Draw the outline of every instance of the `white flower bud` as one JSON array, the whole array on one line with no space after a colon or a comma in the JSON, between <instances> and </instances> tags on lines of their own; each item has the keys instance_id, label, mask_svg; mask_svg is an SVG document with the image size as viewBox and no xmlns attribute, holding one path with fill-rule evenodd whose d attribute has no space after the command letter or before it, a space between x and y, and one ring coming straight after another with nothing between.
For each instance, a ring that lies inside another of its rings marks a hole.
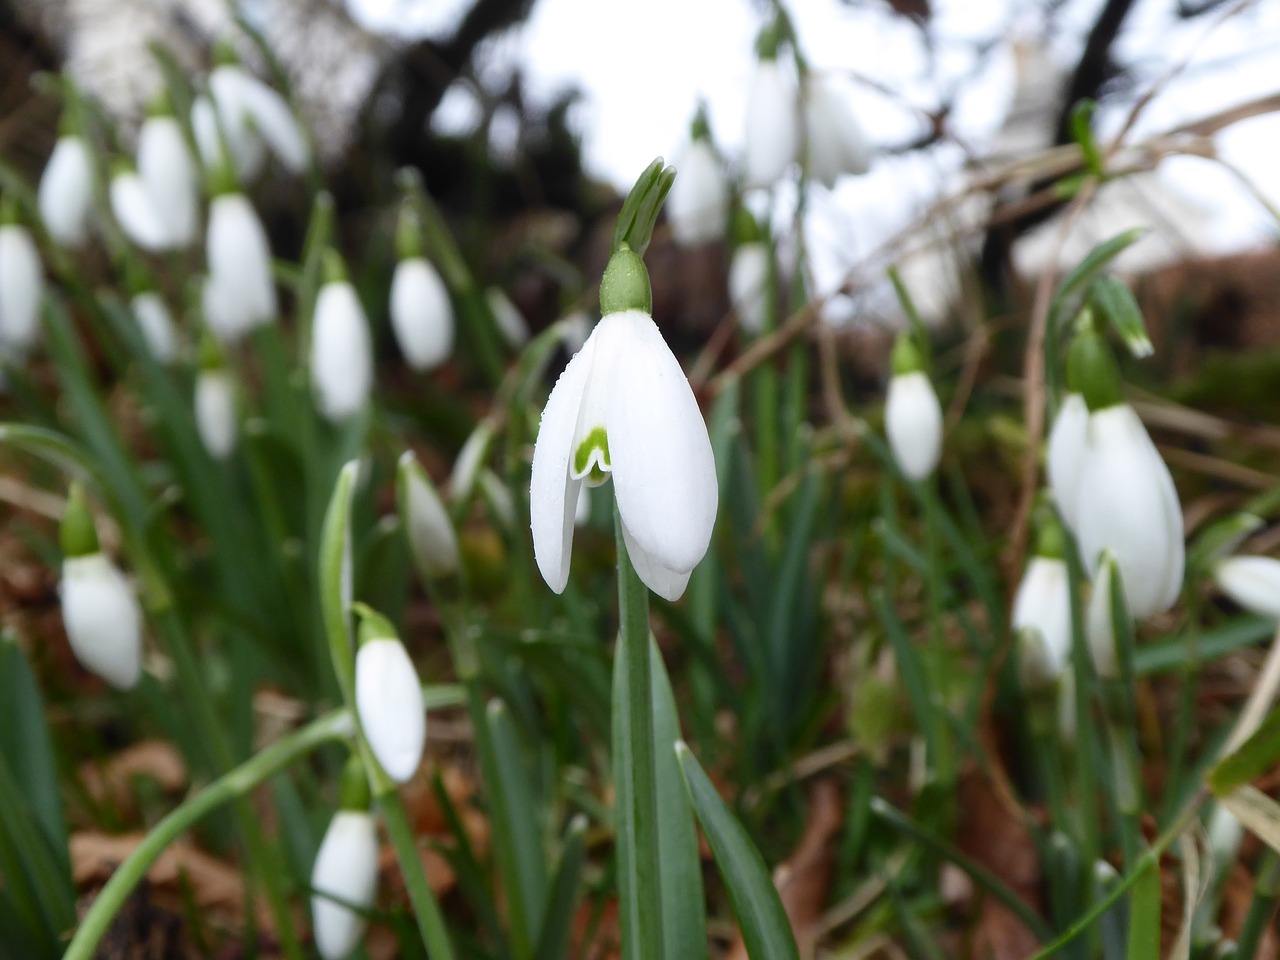
<instances>
[{"instance_id":1,"label":"white flower bud","mask_svg":"<svg viewBox=\"0 0 1280 960\"><path fill-rule=\"evenodd\" d=\"M196 241L199 217L198 173L180 125L172 115L147 117L140 130L137 153L137 168L151 198L155 211L163 222L171 245L179 247L188 247Z\"/></svg>"},{"instance_id":2,"label":"white flower bud","mask_svg":"<svg viewBox=\"0 0 1280 960\"><path fill-rule=\"evenodd\" d=\"M843 175L862 175L870 169L871 147L866 134L849 105L846 95L829 76L809 74L804 98L804 118L807 141L807 162L809 175L829 188Z\"/></svg>"},{"instance_id":3,"label":"white flower bud","mask_svg":"<svg viewBox=\"0 0 1280 960\"><path fill-rule=\"evenodd\" d=\"M154 291L145 291L133 296L131 303L131 308L149 350L154 358L161 364L171 363L177 357L178 347L178 339L173 320L168 308L160 294Z\"/></svg>"},{"instance_id":4,"label":"white flower bud","mask_svg":"<svg viewBox=\"0 0 1280 960\"><path fill-rule=\"evenodd\" d=\"M1011 623L1015 630L1031 632L1039 639L1039 657L1026 656L1027 646L1023 646L1022 675L1024 686L1044 686L1057 681L1067 664L1071 647L1070 594L1066 562L1058 557L1032 556L1015 597Z\"/></svg>"},{"instance_id":5,"label":"white flower bud","mask_svg":"<svg viewBox=\"0 0 1280 960\"><path fill-rule=\"evenodd\" d=\"M206 235L206 252L210 277L206 285L205 318L212 332L223 342L234 342L254 327L270 322L277 316L277 303L269 246L265 231L250 201L240 192L217 196L212 203Z\"/></svg>"},{"instance_id":6,"label":"white flower bud","mask_svg":"<svg viewBox=\"0 0 1280 960\"><path fill-rule=\"evenodd\" d=\"M371 336L365 316L354 289L348 281L324 283L318 294L311 340L310 369L312 384L319 410L330 421L344 420L358 413L368 401L373 386L373 365Z\"/></svg>"},{"instance_id":7,"label":"white flower bud","mask_svg":"<svg viewBox=\"0 0 1280 960\"><path fill-rule=\"evenodd\" d=\"M401 641L393 637L375 637L362 642L356 655L355 672L356 706L364 736L375 758L392 779L400 783L409 782L420 765L425 744L425 708L418 675Z\"/></svg>"},{"instance_id":8,"label":"white flower bud","mask_svg":"<svg viewBox=\"0 0 1280 960\"><path fill-rule=\"evenodd\" d=\"M398 469L399 489L408 541L416 563L428 577L441 577L451 575L459 569L459 548L456 533L444 504L411 452L406 452L401 458Z\"/></svg>"},{"instance_id":9,"label":"white flower bud","mask_svg":"<svg viewBox=\"0 0 1280 960\"><path fill-rule=\"evenodd\" d=\"M719 239L724 235L729 207L729 184L720 159L708 140L700 137L690 142L676 166L678 173L666 202L666 211L675 241L680 245L693 246L703 244Z\"/></svg>"},{"instance_id":10,"label":"white flower bud","mask_svg":"<svg viewBox=\"0 0 1280 960\"><path fill-rule=\"evenodd\" d=\"M221 368L201 369L196 378L194 407L196 424L203 443L210 455L219 460L227 458L235 448L238 434L238 417L234 385L229 374Z\"/></svg>"},{"instance_id":11,"label":"white flower bud","mask_svg":"<svg viewBox=\"0 0 1280 960\"><path fill-rule=\"evenodd\" d=\"M38 190L38 207L46 228L55 241L66 247L79 247L86 241L93 200L93 178L91 157L83 137L76 135L63 135L57 142L43 173Z\"/></svg>"},{"instance_id":12,"label":"white flower bud","mask_svg":"<svg viewBox=\"0 0 1280 960\"><path fill-rule=\"evenodd\" d=\"M1258 556L1233 556L1219 562L1214 571L1214 577L1219 589L1243 608L1257 615L1273 618L1280 618L1280 559Z\"/></svg>"},{"instance_id":13,"label":"white flower bud","mask_svg":"<svg viewBox=\"0 0 1280 960\"><path fill-rule=\"evenodd\" d=\"M1083 462L1089 412L1083 396L1078 393L1070 393L1064 399L1049 433L1047 455L1047 471L1050 489L1063 522L1069 530L1075 532L1079 487L1080 468Z\"/></svg>"},{"instance_id":14,"label":"white flower bud","mask_svg":"<svg viewBox=\"0 0 1280 960\"><path fill-rule=\"evenodd\" d=\"M313 894L311 899L315 944L323 960L342 960L354 950L364 934L367 919L350 906L366 911L373 906L378 874L378 846L376 826L373 816L367 811L341 810L331 820L318 851L311 875Z\"/></svg>"},{"instance_id":15,"label":"white flower bud","mask_svg":"<svg viewBox=\"0 0 1280 960\"><path fill-rule=\"evenodd\" d=\"M142 615L133 586L127 577L103 554L99 552L66 558L63 563L60 588L62 616L72 650L82 665L119 689L130 689L136 684L141 671Z\"/></svg>"},{"instance_id":16,"label":"white flower bud","mask_svg":"<svg viewBox=\"0 0 1280 960\"><path fill-rule=\"evenodd\" d=\"M775 58L757 61L748 91L744 166L744 185L749 188L769 187L781 179L798 154L799 136L799 105L795 81Z\"/></svg>"},{"instance_id":17,"label":"white flower bud","mask_svg":"<svg viewBox=\"0 0 1280 960\"><path fill-rule=\"evenodd\" d=\"M900 469L909 477L918 481L930 476L936 468L940 459L942 434L942 412L937 396L927 375L921 370L893 376L890 380L885 407L885 426L891 449Z\"/></svg>"},{"instance_id":18,"label":"white flower bud","mask_svg":"<svg viewBox=\"0 0 1280 960\"><path fill-rule=\"evenodd\" d=\"M447 361L453 350L455 325L452 306L447 288L436 269L425 258L415 257L399 261L395 269L390 294L390 314L392 327L401 351L410 367L419 371L432 369Z\"/></svg>"},{"instance_id":19,"label":"white flower bud","mask_svg":"<svg viewBox=\"0 0 1280 960\"><path fill-rule=\"evenodd\" d=\"M728 278L729 297L743 331L752 336L757 336L763 332L766 319L770 289L769 245L762 241L753 241L741 245L735 249L731 260Z\"/></svg>"},{"instance_id":20,"label":"white flower bud","mask_svg":"<svg viewBox=\"0 0 1280 960\"><path fill-rule=\"evenodd\" d=\"M305 171L309 155L305 136L297 119L288 103L277 91L235 64L224 64L213 69L209 81L210 91L217 106L224 133L232 142L232 150L237 156L237 167L241 166L240 157L244 155L248 168L245 172L249 178L256 176L262 160L255 162L246 141L257 140L259 156L263 143L290 172L297 174Z\"/></svg>"},{"instance_id":21,"label":"white flower bud","mask_svg":"<svg viewBox=\"0 0 1280 960\"><path fill-rule=\"evenodd\" d=\"M147 186L134 170L124 170L114 175L110 185L110 198L112 211L121 228L130 241L142 249L151 252L157 252L171 247L169 232L157 209Z\"/></svg>"},{"instance_id":22,"label":"white flower bud","mask_svg":"<svg viewBox=\"0 0 1280 960\"><path fill-rule=\"evenodd\" d=\"M40 330L40 308L44 287L44 277L38 252L29 231L23 226L16 224L0 225L0 355L6 360L19 360L27 354L38 338Z\"/></svg>"}]
</instances>

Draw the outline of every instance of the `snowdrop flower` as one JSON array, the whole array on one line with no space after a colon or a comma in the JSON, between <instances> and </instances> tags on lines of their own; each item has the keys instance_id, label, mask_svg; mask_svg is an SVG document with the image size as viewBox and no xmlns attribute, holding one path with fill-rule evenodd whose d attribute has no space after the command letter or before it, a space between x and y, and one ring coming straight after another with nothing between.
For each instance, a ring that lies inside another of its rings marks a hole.
<instances>
[{"instance_id":1,"label":"snowdrop flower","mask_svg":"<svg viewBox=\"0 0 1280 960\"><path fill-rule=\"evenodd\" d=\"M240 182L251 182L258 176L265 162L266 155L264 144L249 130L239 125L224 132L216 107L206 95L200 95L193 99L190 118L194 137L201 162L207 172L217 172L229 163Z\"/></svg>"},{"instance_id":2,"label":"snowdrop flower","mask_svg":"<svg viewBox=\"0 0 1280 960\"><path fill-rule=\"evenodd\" d=\"M809 175L829 188L843 175L862 175L870 169L871 148L867 135L851 110L844 92L828 76L809 74L806 78L803 102L804 125L806 140L806 162Z\"/></svg>"},{"instance_id":3,"label":"snowdrop flower","mask_svg":"<svg viewBox=\"0 0 1280 960\"><path fill-rule=\"evenodd\" d=\"M112 212L123 231L130 241L140 248L149 252L158 252L172 246L168 227L158 211L147 185L133 168L121 167L113 175L109 190Z\"/></svg>"},{"instance_id":4,"label":"snowdrop flower","mask_svg":"<svg viewBox=\"0 0 1280 960\"><path fill-rule=\"evenodd\" d=\"M227 192L215 197L211 206L206 234L206 252L209 274L204 295L206 319L213 333L225 343L235 342L251 329L272 321L277 313L276 293L271 271L271 255L265 231L250 201L240 192Z\"/></svg>"},{"instance_id":5,"label":"snowdrop flower","mask_svg":"<svg viewBox=\"0 0 1280 960\"><path fill-rule=\"evenodd\" d=\"M93 200L93 168L89 150L83 137L75 134L64 134L58 140L43 173L38 190L38 205L41 217L51 237L61 245L74 248L81 246L86 241Z\"/></svg>"},{"instance_id":6,"label":"snowdrop flower","mask_svg":"<svg viewBox=\"0 0 1280 960\"><path fill-rule=\"evenodd\" d=\"M354 604L361 618L359 637L360 645L355 660L355 698L361 729L372 753L389 776L398 783L406 783L411 779L421 763L425 742L425 708L418 675L402 643L387 620L362 604Z\"/></svg>"},{"instance_id":7,"label":"snowdrop flower","mask_svg":"<svg viewBox=\"0 0 1280 960\"><path fill-rule=\"evenodd\" d=\"M222 364L221 354L215 342L207 336L201 346L200 368L197 374L195 385L194 411L197 428L205 448L214 459L223 460L230 456L236 445L238 436L238 416L235 386L230 374Z\"/></svg>"},{"instance_id":8,"label":"snowdrop flower","mask_svg":"<svg viewBox=\"0 0 1280 960\"><path fill-rule=\"evenodd\" d=\"M1280 559L1260 556L1234 556L1221 560L1214 568L1214 578L1219 589L1243 608L1254 614L1271 618L1280 618Z\"/></svg>"},{"instance_id":9,"label":"snowdrop flower","mask_svg":"<svg viewBox=\"0 0 1280 960\"><path fill-rule=\"evenodd\" d=\"M334 422L347 419L360 412L368 401L373 385L372 341L367 320L353 286L345 278L339 257L332 251L327 251L326 266L331 278L321 287L316 300L310 352L310 374L318 408L325 418Z\"/></svg>"},{"instance_id":10,"label":"snowdrop flower","mask_svg":"<svg viewBox=\"0 0 1280 960\"><path fill-rule=\"evenodd\" d=\"M543 412L533 455L531 482L531 522L536 563L549 586L559 594L567 584L577 501L581 485L598 486L612 477L625 545L639 578L652 590L670 601L682 596L691 572L709 547L718 501L715 465L705 423L684 373L652 319L648 278L640 257L624 245L611 259L600 288L603 317L580 352L573 357L554 386Z\"/></svg>"},{"instance_id":11,"label":"snowdrop flower","mask_svg":"<svg viewBox=\"0 0 1280 960\"><path fill-rule=\"evenodd\" d=\"M452 306L447 288L433 265L422 256L400 259L395 269L390 294L390 315L392 328L401 351L410 367L419 371L430 370L444 363L453 352L455 324Z\"/></svg>"},{"instance_id":12,"label":"snowdrop flower","mask_svg":"<svg viewBox=\"0 0 1280 960\"><path fill-rule=\"evenodd\" d=\"M369 809L369 792L360 761L353 757L344 772L342 806L329 823L316 856L311 873L313 930L316 948L324 960L342 960L355 949L364 934L366 921L363 911L368 911L373 905L377 886L379 845L375 820Z\"/></svg>"},{"instance_id":13,"label":"snowdrop flower","mask_svg":"<svg viewBox=\"0 0 1280 960\"><path fill-rule=\"evenodd\" d=\"M513 350L518 350L528 343L531 335L526 321L520 311L505 293L498 287L489 287L485 293L486 301L495 319L499 331L506 342Z\"/></svg>"},{"instance_id":14,"label":"snowdrop flower","mask_svg":"<svg viewBox=\"0 0 1280 960\"><path fill-rule=\"evenodd\" d=\"M1025 689L1041 688L1055 683L1067 665L1071 643L1070 596L1067 566L1060 552L1056 555L1037 554L1030 559L1015 597L1012 618L1012 627L1021 633L1033 635L1021 647L1020 675Z\"/></svg>"},{"instance_id":15,"label":"snowdrop flower","mask_svg":"<svg viewBox=\"0 0 1280 960\"><path fill-rule=\"evenodd\" d=\"M728 277L729 297L743 331L752 336L757 336L764 332L768 309L771 286L770 279L770 248L767 242L758 240L741 244L733 252Z\"/></svg>"},{"instance_id":16,"label":"snowdrop flower","mask_svg":"<svg viewBox=\"0 0 1280 960\"><path fill-rule=\"evenodd\" d=\"M217 110L222 132L242 174L251 179L259 171L261 160L255 160L255 147L260 158L262 144L293 174L305 172L309 156L306 138L296 117L286 100L275 90L235 63L224 63L213 70L209 78L210 93Z\"/></svg>"},{"instance_id":17,"label":"snowdrop flower","mask_svg":"<svg viewBox=\"0 0 1280 960\"><path fill-rule=\"evenodd\" d=\"M154 358L161 364L171 363L176 358L178 350L178 340L171 314L161 295L155 291L144 291L135 295L131 301L131 308L149 350Z\"/></svg>"},{"instance_id":18,"label":"snowdrop flower","mask_svg":"<svg viewBox=\"0 0 1280 960\"><path fill-rule=\"evenodd\" d=\"M758 59L748 90L747 123L745 138L744 185L748 188L768 188L781 179L797 156L799 143L798 100L795 84L788 70L778 63L775 51L774 57Z\"/></svg>"},{"instance_id":19,"label":"snowdrop flower","mask_svg":"<svg viewBox=\"0 0 1280 960\"><path fill-rule=\"evenodd\" d=\"M1070 379L1079 385L1090 411L1078 475L1075 511L1076 533L1082 560L1091 578L1096 578L1100 555L1107 548L1113 553L1120 575L1129 612L1134 619L1143 619L1167 610L1176 599L1182 583L1185 559L1182 513L1171 475L1134 410L1122 400L1118 368L1103 338L1091 326L1080 329L1072 343L1068 357Z\"/></svg>"},{"instance_id":20,"label":"snowdrop flower","mask_svg":"<svg viewBox=\"0 0 1280 960\"><path fill-rule=\"evenodd\" d=\"M919 351L908 334L901 334L895 345L892 359L893 373L888 388L885 406L885 426L890 446L899 468L911 479L920 481L932 474L940 460L942 432L942 412L936 393L924 369Z\"/></svg>"},{"instance_id":21,"label":"snowdrop flower","mask_svg":"<svg viewBox=\"0 0 1280 960\"><path fill-rule=\"evenodd\" d=\"M436 489L423 468L411 451L406 451L400 458L397 469L397 498L411 553L420 570L429 578L442 578L456 573L460 565L457 536L447 510Z\"/></svg>"},{"instance_id":22,"label":"snowdrop flower","mask_svg":"<svg viewBox=\"0 0 1280 960\"><path fill-rule=\"evenodd\" d=\"M64 556L60 589L62 617L72 650L83 666L118 689L131 689L136 683L141 673L142 615L132 583L99 548L93 520L79 486L73 484L61 525L61 541Z\"/></svg>"},{"instance_id":23,"label":"snowdrop flower","mask_svg":"<svg viewBox=\"0 0 1280 960\"><path fill-rule=\"evenodd\" d=\"M137 153L137 168L150 196L155 212L163 222L170 246L187 247L196 241L198 226L199 183L196 167L180 125L174 116L164 114L150 116L143 122L139 134Z\"/></svg>"},{"instance_id":24,"label":"snowdrop flower","mask_svg":"<svg viewBox=\"0 0 1280 960\"><path fill-rule=\"evenodd\" d=\"M677 167L680 173L672 185L666 204L667 214L675 241L681 245L694 246L720 239L724 234L729 206L729 184L721 161L712 144L704 110L700 109L694 120L691 139Z\"/></svg>"},{"instance_id":25,"label":"snowdrop flower","mask_svg":"<svg viewBox=\"0 0 1280 960\"><path fill-rule=\"evenodd\" d=\"M1079 392L1067 393L1055 417L1048 437L1047 466L1049 485L1061 517L1068 529L1074 532L1076 528L1076 510L1079 493L1079 473L1083 458L1089 413L1084 398Z\"/></svg>"},{"instance_id":26,"label":"snowdrop flower","mask_svg":"<svg viewBox=\"0 0 1280 960\"><path fill-rule=\"evenodd\" d=\"M4 222L0 227L0 360L11 362L21 360L29 351L38 337L40 329L40 308L44 287L44 280L40 259L34 242L27 228L14 222Z\"/></svg>"}]
</instances>

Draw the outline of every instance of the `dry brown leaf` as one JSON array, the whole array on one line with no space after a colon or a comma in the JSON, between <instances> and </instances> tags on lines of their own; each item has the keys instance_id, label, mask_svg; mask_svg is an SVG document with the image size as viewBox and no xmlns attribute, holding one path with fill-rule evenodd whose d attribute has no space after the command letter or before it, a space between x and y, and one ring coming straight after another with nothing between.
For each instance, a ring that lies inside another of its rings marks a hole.
<instances>
[{"instance_id":1,"label":"dry brown leaf","mask_svg":"<svg viewBox=\"0 0 1280 960\"><path fill-rule=\"evenodd\" d=\"M133 792L132 779L139 776L150 776L166 792L173 793L183 788L187 780L187 769L178 751L168 741L148 740L129 747L112 755L104 762L93 761L80 765L80 779L87 793L98 804L106 803L117 808L131 808Z\"/></svg>"},{"instance_id":2,"label":"dry brown leaf","mask_svg":"<svg viewBox=\"0 0 1280 960\"><path fill-rule=\"evenodd\" d=\"M794 852L774 870L773 879L803 956L812 956L815 934L814 929L826 900L832 873L832 842L843 825L844 807L841 791L835 780L828 778L814 780L810 791L805 830ZM746 947L739 933L725 955L725 960L747 960Z\"/></svg>"}]
</instances>

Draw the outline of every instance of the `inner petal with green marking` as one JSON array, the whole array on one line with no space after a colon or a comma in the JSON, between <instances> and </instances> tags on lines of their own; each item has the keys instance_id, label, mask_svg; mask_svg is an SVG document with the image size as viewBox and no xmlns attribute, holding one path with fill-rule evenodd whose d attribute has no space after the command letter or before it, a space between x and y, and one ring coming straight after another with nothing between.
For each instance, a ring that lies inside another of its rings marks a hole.
<instances>
[{"instance_id":1,"label":"inner petal with green marking","mask_svg":"<svg viewBox=\"0 0 1280 960\"><path fill-rule=\"evenodd\" d=\"M594 426L575 449L570 473L573 478L582 480L590 487L600 486L610 478L611 466L607 434L603 426Z\"/></svg>"}]
</instances>

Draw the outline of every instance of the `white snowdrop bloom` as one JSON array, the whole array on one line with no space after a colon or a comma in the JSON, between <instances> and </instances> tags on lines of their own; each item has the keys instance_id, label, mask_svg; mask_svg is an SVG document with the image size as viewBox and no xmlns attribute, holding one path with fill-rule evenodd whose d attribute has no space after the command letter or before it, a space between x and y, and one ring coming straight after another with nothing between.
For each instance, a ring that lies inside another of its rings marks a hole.
<instances>
[{"instance_id":1,"label":"white snowdrop bloom","mask_svg":"<svg viewBox=\"0 0 1280 960\"><path fill-rule=\"evenodd\" d=\"M718 504L716 469L706 426L689 383L650 315L639 308L606 312L580 352L570 361L553 388L543 412L532 463L530 506L535 560L547 584L559 594L567 584L579 487L598 486L612 477L626 548L640 579L655 593L671 601L682 596L691 572L709 547ZM602 309L612 306L604 294L610 272L630 258L639 265L636 254L626 250L614 256L602 287Z\"/></svg>"},{"instance_id":2,"label":"white snowdrop bloom","mask_svg":"<svg viewBox=\"0 0 1280 960\"><path fill-rule=\"evenodd\" d=\"M530 340L530 332L525 318L503 290L496 287L490 287L485 294L488 305L494 316L500 334L512 349L519 350Z\"/></svg>"},{"instance_id":3,"label":"white snowdrop bloom","mask_svg":"<svg viewBox=\"0 0 1280 960\"><path fill-rule=\"evenodd\" d=\"M1167 610L1175 602L1182 584L1185 554L1182 513L1171 476L1135 411L1126 403L1116 403L1094 411L1089 416L1084 454L1080 468L1076 532L1082 560L1091 578L1095 576L1102 551L1109 548L1115 556L1130 614L1139 620Z\"/></svg>"},{"instance_id":4,"label":"white snowdrop bloom","mask_svg":"<svg viewBox=\"0 0 1280 960\"><path fill-rule=\"evenodd\" d=\"M447 510L437 491L412 453L408 450L399 460L397 490L410 549L419 568L429 577L441 577L451 575L459 569L460 562L457 536Z\"/></svg>"},{"instance_id":5,"label":"white snowdrop bloom","mask_svg":"<svg viewBox=\"0 0 1280 960\"><path fill-rule=\"evenodd\" d=\"M0 359L15 361L22 359L36 342L40 329L40 308L44 287L44 279L39 255L30 233L25 226L10 223L0 226Z\"/></svg>"},{"instance_id":6,"label":"white snowdrop bloom","mask_svg":"<svg viewBox=\"0 0 1280 960\"><path fill-rule=\"evenodd\" d=\"M1047 452L1047 470L1050 489L1063 521L1069 530L1075 532L1080 470L1083 460L1089 412L1082 394L1073 392L1066 395L1049 431Z\"/></svg>"},{"instance_id":7,"label":"white snowdrop bloom","mask_svg":"<svg viewBox=\"0 0 1280 960\"><path fill-rule=\"evenodd\" d=\"M942 412L938 398L928 377L921 369L908 372L895 374L890 380L885 405L885 427L891 450L900 469L910 478L919 481L931 475L940 461L942 433Z\"/></svg>"},{"instance_id":8,"label":"white snowdrop bloom","mask_svg":"<svg viewBox=\"0 0 1280 960\"><path fill-rule=\"evenodd\" d=\"M345 420L358 413L368 401L373 385L372 341L368 323L353 286L343 280L323 284L317 297L310 348L310 376L318 408L329 421Z\"/></svg>"},{"instance_id":9,"label":"white snowdrop bloom","mask_svg":"<svg viewBox=\"0 0 1280 960\"><path fill-rule=\"evenodd\" d=\"M409 782L420 765L425 744L425 708L417 673L401 641L392 636L376 636L362 641L356 656L355 669L355 687L356 705L363 734L374 756L389 776L398 783Z\"/></svg>"},{"instance_id":10,"label":"white snowdrop bloom","mask_svg":"<svg viewBox=\"0 0 1280 960\"><path fill-rule=\"evenodd\" d=\"M411 257L399 261L394 272L390 295L390 315L392 328L401 351L410 367L420 371L433 369L446 361L453 351L455 324L452 305L446 285L432 264L423 257Z\"/></svg>"},{"instance_id":11,"label":"white snowdrop bloom","mask_svg":"<svg viewBox=\"0 0 1280 960\"><path fill-rule=\"evenodd\" d=\"M722 238L725 232L730 200L729 182L722 163L709 140L704 137L697 137L690 142L677 166L678 173L666 201L666 211L675 241L680 245L693 246L703 244Z\"/></svg>"},{"instance_id":12,"label":"white snowdrop bloom","mask_svg":"<svg viewBox=\"0 0 1280 960\"><path fill-rule=\"evenodd\" d=\"M316 947L324 960L341 960L349 955L361 941L366 925L365 916L350 907L355 906L367 911L373 906L378 874L378 845L376 825L373 815L366 810L339 810L330 822L316 856L311 875L313 928Z\"/></svg>"},{"instance_id":13,"label":"white snowdrop bloom","mask_svg":"<svg viewBox=\"0 0 1280 960\"><path fill-rule=\"evenodd\" d=\"M113 176L110 185L110 199L113 214L126 236L138 247L149 252L158 252L172 246L169 230L158 211L147 185L135 170L127 169L118 172Z\"/></svg>"},{"instance_id":14,"label":"white snowdrop bloom","mask_svg":"<svg viewBox=\"0 0 1280 960\"><path fill-rule=\"evenodd\" d=\"M86 241L93 202L93 183L92 162L85 140L79 135L67 134L59 138L42 175L38 190L38 205L41 217L49 233L56 242L66 247L79 247Z\"/></svg>"},{"instance_id":15,"label":"white snowdrop bloom","mask_svg":"<svg viewBox=\"0 0 1280 960\"><path fill-rule=\"evenodd\" d=\"M1215 567L1214 576L1219 589L1243 608L1254 614L1272 618L1280 618L1280 559L1260 556L1234 556L1221 560Z\"/></svg>"},{"instance_id":16,"label":"white snowdrop bloom","mask_svg":"<svg viewBox=\"0 0 1280 960\"><path fill-rule=\"evenodd\" d=\"M240 166L239 156L246 153L248 140L264 144L289 171L296 174L305 171L309 155L306 139L298 120L287 102L278 92L236 64L223 64L213 69L209 79L209 90L216 105L223 131ZM252 168L245 173L251 177L259 171Z\"/></svg>"},{"instance_id":17,"label":"white snowdrop bloom","mask_svg":"<svg viewBox=\"0 0 1280 960\"><path fill-rule=\"evenodd\" d=\"M162 364L170 363L176 358L178 350L178 339L171 313L161 295L155 291L144 291L134 296L131 301L131 308L149 350L154 358Z\"/></svg>"},{"instance_id":18,"label":"white snowdrop bloom","mask_svg":"<svg viewBox=\"0 0 1280 960\"><path fill-rule=\"evenodd\" d=\"M60 589L62 616L72 650L82 665L118 689L131 689L136 683L141 672L142 616L133 584L101 551L78 556L69 556L63 561Z\"/></svg>"},{"instance_id":19,"label":"white snowdrop bloom","mask_svg":"<svg viewBox=\"0 0 1280 960\"><path fill-rule=\"evenodd\" d=\"M199 186L197 169L177 119L170 115L149 116L143 123L139 133L137 153L137 168L150 196L156 213L164 223L171 246L186 247L195 242L199 223Z\"/></svg>"},{"instance_id":20,"label":"white snowdrop bloom","mask_svg":"<svg viewBox=\"0 0 1280 960\"><path fill-rule=\"evenodd\" d=\"M235 448L238 436L238 414L234 384L229 373L223 368L207 368L199 370L195 385L194 409L197 428L203 443L210 455L219 460L226 459Z\"/></svg>"},{"instance_id":21,"label":"white snowdrop bloom","mask_svg":"<svg viewBox=\"0 0 1280 960\"><path fill-rule=\"evenodd\" d=\"M829 76L811 74L807 79L803 107L807 151L806 158L809 175L829 188L843 175L862 175L870 169L871 146L866 134L851 108L845 92Z\"/></svg>"},{"instance_id":22,"label":"white snowdrop bloom","mask_svg":"<svg viewBox=\"0 0 1280 960\"><path fill-rule=\"evenodd\" d=\"M1067 665L1071 642L1070 595L1067 566L1062 557L1032 556L1027 566L1015 597L1011 623L1015 630L1034 632L1040 640L1039 656L1029 660L1025 657L1020 665L1024 685L1038 687L1056 682Z\"/></svg>"},{"instance_id":23,"label":"white snowdrop bloom","mask_svg":"<svg viewBox=\"0 0 1280 960\"><path fill-rule=\"evenodd\" d=\"M743 331L752 336L757 336L764 331L770 290L769 245L763 241L754 241L742 244L735 249L731 259L728 280L729 297Z\"/></svg>"},{"instance_id":24,"label":"white snowdrop bloom","mask_svg":"<svg viewBox=\"0 0 1280 960\"><path fill-rule=\"evenodd\" d=\"M1106 680L1118 679L1120 675L1120 662L1113 614L1112 577L1118 570L1114 556L1108 549L1100 558L1088 604L1085 610L1085 635L1094 669L1099 678Z\"/></svg>"},{"instance_id":25,"label":"white snowdrop bloom","mask_svg":"<svg viewBox=\"0 0 1280 960\"><path fill-rule=\"evenodd\" d=\"M206 253L210 277L205 296L206 319L215 335L225 342L234 342L252 328L273 321L277 312L276 291L272 275L271 254L264 228L250 201L242 193L226 193L216 197L211 206L206 234ZM208 315L211 295L215 300L213 315Z\"/></svg>"},{"instance_id":26,"label":"white snowdrop bloom","mask_svg":"<svg viewBox=\"0 0 1280 960\"><path fill-rule=\"evenodd\" d=\"M781 179L798 155L799 137L799 105L796 85L789 71L774 58L757 61L748 91L744 164L744 185L749 188L768 188Z\"/></svg>"}]
</instances>

